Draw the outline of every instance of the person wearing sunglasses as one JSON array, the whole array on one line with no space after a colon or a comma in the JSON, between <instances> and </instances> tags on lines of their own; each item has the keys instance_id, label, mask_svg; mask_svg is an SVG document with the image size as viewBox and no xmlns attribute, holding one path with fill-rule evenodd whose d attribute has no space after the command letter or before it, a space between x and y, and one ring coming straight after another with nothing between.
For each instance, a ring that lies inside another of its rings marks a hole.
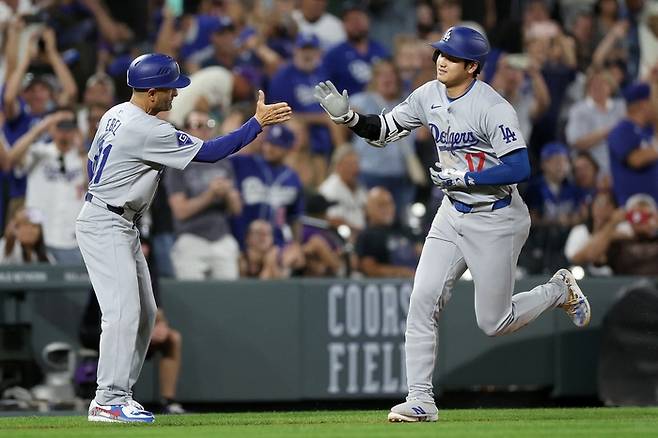
<instances>
[{"instance_id":1,"label":"person wearing sunglasses","mask_svg":"<svg viewBox=\"0 0 658 438\"><path fill-rule=\"evenodd\" d=\"M192 163L183 170L168 169L165 174L165 185L174 221L174 228L176 239L171 252L171 259L177 279L189 280L220 279L237 279L238 273L239 245L231 233L229 223L230 216L238 215L242 210L242 201L234 183L233 168L227 159L210 164ZM186 118L184 129L192 135L204 140L212 138L216 124L206 111L191 111Z\"/></svg>"}]
</instances>

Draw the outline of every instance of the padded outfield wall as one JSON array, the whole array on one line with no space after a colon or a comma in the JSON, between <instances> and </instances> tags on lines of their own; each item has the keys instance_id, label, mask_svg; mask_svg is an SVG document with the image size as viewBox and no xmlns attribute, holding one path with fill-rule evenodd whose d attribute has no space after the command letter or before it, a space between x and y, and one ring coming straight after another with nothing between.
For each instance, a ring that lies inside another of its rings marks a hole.
<instances>
[{"instance_id":1,"label":"padded outfield wall","mask_svg":"<svg viewBox=\"0 0 658 438\"><path fill-rule=\"evenodd\" d=\"M162 281L161 300L171 325L181 332L184 340L182 373L179 385L179 400L187 402L226 402L396 398L406 393L403 339L411 282L396 280L302 280L276 281L194 282ZM593 309L592 323L586 330L576 330L561 310L548 312L520 332L490 339L477 328L473 307L473 282L459 280L440 321L439 365L435 373L435 384L442 390L516 390L550 388L555 396L595 396L597 391L596 382L601 320L615 301L619 290L638 279L617 277L608 279L587 279L579 282L588 295ZM87 296L89 284L84 269L54 267L36 268L0 269L0 323L27 322L32 323L32 349L38 354L46 343L56 341L76 342L77 328ZM153 361L148 361L136 389L137 397L145 401L157 399ZM548 278L536 277L516 282L516 292L527 290ZM24 301L17 301L17 290L27 290Z\"/></svg>"}]
</instances>

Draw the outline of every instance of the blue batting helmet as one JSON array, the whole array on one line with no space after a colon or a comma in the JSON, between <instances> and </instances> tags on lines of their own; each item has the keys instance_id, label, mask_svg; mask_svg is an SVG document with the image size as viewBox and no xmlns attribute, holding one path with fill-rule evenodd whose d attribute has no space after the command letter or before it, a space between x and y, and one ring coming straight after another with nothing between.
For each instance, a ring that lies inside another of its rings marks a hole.
<instances>
[{"instance_id":1,"label":"blue batting helmet","mask_svg":"<svg viewBox=\"0 0 658 438\"><path fill-rule=\"evenodd\" d=\"M490 49L490 47L486 37L477 31L471 28L463 26L454 26L447 30L441 40L430 45L440 53L457 58L479 63L480 68L484 64Z\"/></svg>"},{"instance_id":2,"label":"blue batting helmet","mask_svg":"<svg viewBox=\"0 0 658 438\"><path fill-rule=\"evenodd\" d=\"M175 59L168 55L156 53L151 53L142 55L133 60L128 69L127 74L127 84L132 88L139 89L162 88L183 88L189 85L191 81L187 76L181 74L179 66Z\"/></svg>"}]
</instances>

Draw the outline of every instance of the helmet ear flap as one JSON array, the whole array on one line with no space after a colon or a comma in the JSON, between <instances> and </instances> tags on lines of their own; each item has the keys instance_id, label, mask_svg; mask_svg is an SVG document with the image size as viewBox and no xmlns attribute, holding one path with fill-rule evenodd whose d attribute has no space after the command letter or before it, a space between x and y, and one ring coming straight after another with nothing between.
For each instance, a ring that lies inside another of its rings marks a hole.
<instances>
[{"instance_id":1,"label":"helmet ear flap","mask_svg":"<svg viewBox=\"0 0 658 438\"><path fill-rule=\"evenodd\" d=\"M437 61L440 54L440 52L439 50L435 50L433 53L432 59L435 64L436 64Z\"/></svg>"}]
</instances>

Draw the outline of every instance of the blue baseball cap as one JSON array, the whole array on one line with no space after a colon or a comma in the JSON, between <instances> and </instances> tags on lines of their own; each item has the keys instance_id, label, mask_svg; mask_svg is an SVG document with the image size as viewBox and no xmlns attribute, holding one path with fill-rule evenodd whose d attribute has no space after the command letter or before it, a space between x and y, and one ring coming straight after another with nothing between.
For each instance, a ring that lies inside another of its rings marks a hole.
<instances>
[{"instance_id":1,"label":"blue baseball cap","mask_svg":"<svg viewBox=\"0 0 658 438\"><path fill-rule=\"evenodd\" d=\"M628 104L633 103L637 101L649 99L651 93L651 89L649 84L642 82L636 82L629 85L623 89L622 94L625 100Z\"/></svg>"},{"instance_id":2,"label":"blue baseball cap","mask_svg":"<svg viewBox=\"0 0 658 438\"><path fill-rule=\"evenodd\" d=\"M295 136L293 132L285 126L279 125L274 125L268 132L265 140L270 143L274 145L282 148L289 149L293 146L295 140Z\"/></svg>"},{"instance_id":3,"label":"blue baseball cap","mask_svg":"<svg viewBox=\"0 0 658 438\"><path fill-rule=\"evenodd\" d=\"M223 32L227 30L235 30L235 26L231 18L227 17L218 17L214 23L210 26L211 32Z\"/></svg>"},{"instance_id":4,"label":"blue baseball cap","mask_svg":"<svg viewBox=\"0 0 658 438\"><path fill-rule=\"evenodd\" d=\"M299 33L296 39L295 46L297 48L320 48L320 41L318 37L314 34L309 34Z\"/></svg>"},{"instance_id":5,"label":"blue baseball cap","mask_svg":"<svg viewBox=\"0 0 658 438\"><path fill-rule=\"evenodd\" d=\"M569 151L567 146L565 144L558 142L552 142L544 145L544 146L541 150L540 157L542 161L549 159L555 155L563 155L568 156Z\"/></svg>"}]
</instances>

